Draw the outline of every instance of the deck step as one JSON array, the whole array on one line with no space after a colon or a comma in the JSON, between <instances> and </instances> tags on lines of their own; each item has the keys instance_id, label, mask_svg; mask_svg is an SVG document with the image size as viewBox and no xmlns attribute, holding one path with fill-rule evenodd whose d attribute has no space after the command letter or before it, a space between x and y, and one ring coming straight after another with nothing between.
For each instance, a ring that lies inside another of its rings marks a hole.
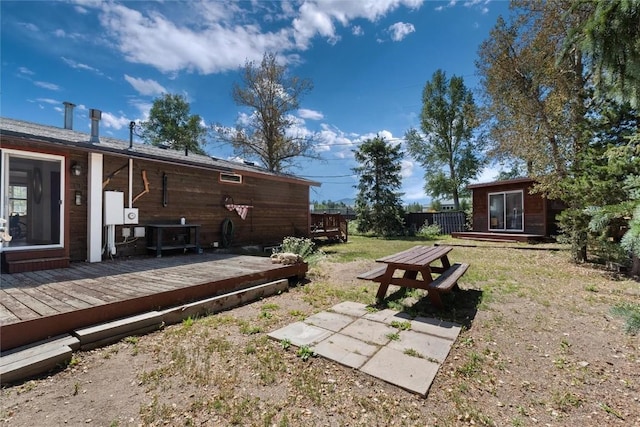
<instances>
[{"instance_id":1,"label":"deck step","mask_svg":"<svg viewBox=\"0 0 640 427\"><path fill-rule=\"evenodd\" d=\"M73 350L71 345L76 345L77 340L69 335L66 335L61 338L59 338L34 345L13 350L10 354L3 353L0 359L0 383L6 384L22 380L45 373L71 360Z\"/></svg>"},{"instance_id":2,"label":"deck step","mask_svg":"<svg viewBox=\"0 0 640 427\"><path fill-rule=\"evenodd\" d=\"M78 329L72 333L79 338L81 349L86 350L116 342L125 337L135 335L139 335L153 331L161 327L162 323L161 313L154 311L92 326L86 328Z\"/></svg>"}]
</instances>

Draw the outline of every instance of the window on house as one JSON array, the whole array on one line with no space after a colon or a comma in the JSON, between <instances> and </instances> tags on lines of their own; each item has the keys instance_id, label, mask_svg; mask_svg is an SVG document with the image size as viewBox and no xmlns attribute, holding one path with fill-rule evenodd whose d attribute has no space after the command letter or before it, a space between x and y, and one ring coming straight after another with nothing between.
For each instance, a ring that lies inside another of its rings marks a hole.
<instances>
[{"instance_id":1,"label":"window on house","mask_svg":"<svg viewBox=\"0 0 640 427\"><path fill-rule=\"evenodd\" d=\"M508 192L489 194L489 230L502 231L523 231L523 190Z\"/></svg>"}]
</instances>

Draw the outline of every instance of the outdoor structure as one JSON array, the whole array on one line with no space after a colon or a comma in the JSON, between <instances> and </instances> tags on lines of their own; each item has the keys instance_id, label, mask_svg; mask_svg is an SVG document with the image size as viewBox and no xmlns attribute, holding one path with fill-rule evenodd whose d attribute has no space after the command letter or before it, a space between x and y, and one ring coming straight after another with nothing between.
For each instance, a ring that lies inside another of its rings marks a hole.
<instances>
[{"instance_id":1,"label":"outdoor structure","mask_svg":"<svg viewBox=\"0 0 640 427\"><path fill-rule=\"evenodd\" d=\"M531 189L536 181L528 177L510 180L470 185L468 188L472 190L473 215L471 232L452 233L453 237L477 239L524 241L539 240L557 235L556 215L562 211L563 207L561 202L547 199L538 194L531 194Z\"/></svg>"},{"instance_id":2,"label":"outdoor structure","mask_svg":"<svg viewBox=\"0 0 640 427\"><path fill-rule=\"evenodd\" d=\"M12 273L66 267L73 261L99 262L110 258L151 253L158 256L170 251L201 252L205 249L241 245L275 245L287 236L308 237L310 228L309 205L309 188L320 184L287 174L273 173L250 164L233 162L196 154L111 138L100 135L99 126L101 115L100 110L90 110L91 134L72 130L73 104L66 103L64 126L60 128L0 117L1 158L0 217L6 221L0 244L3 272Z\"/></svg>"},{"instance_id":3,"label":"outdoor structure","mask_svg":"<svg viewBox=\"0 0 640 427\"><path fill-rule=\"evenodd\" d=\"M340 213L311 213L311 237L315 239L323 237L327 238L329 240L347 242L348 240L348 223L346 218Z\"/></svg>"}]
</instances>

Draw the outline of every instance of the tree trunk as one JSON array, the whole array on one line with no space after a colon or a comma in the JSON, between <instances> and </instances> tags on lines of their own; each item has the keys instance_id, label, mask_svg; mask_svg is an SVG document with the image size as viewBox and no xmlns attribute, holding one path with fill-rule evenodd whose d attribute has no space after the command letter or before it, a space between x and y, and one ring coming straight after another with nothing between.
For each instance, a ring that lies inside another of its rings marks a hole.
<instances>
[{"instance_id":1,"label":"tree trunk","mask_svg":"<svg viewBox=\"0 0 640 427\"><path fill-rule=\"evenodd\" d=\"M632 259L631 276L640 276L640 259L636 254L632 255Z\"/></svg>"}]
</instances>

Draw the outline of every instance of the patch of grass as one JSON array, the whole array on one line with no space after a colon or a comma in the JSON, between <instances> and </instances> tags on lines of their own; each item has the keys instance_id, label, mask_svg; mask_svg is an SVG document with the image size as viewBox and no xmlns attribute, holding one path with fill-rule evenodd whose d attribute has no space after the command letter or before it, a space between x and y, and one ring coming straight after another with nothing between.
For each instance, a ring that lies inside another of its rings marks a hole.
<instances>
[{"instance_id":1,"label":"patch of grass","mask_svg":"<svg viewBox=\"0 0 640 427\"><path fill-rule=\"evenodd\" d=\"M183 327L187 329L192 327L195 322L195 319L190 316L189 316L185 319L183 319L182 324Z\"/></svg>"},{"instance_id":2,"label":"patch of grass","mask_svg":"<svg viewBox=\"0 0 640 427\"><path fill-rule=\"evenodd\" d=\"M589 292L597 293L598 291L598 289L596 285L592 284L589 284L585 286L585 290Z\"/></svg>"},{"instance_id":3,"label":"patch of grass","mask_svg":"<svg viewBox=\"0 0 640 427\"><path fill-rule=\"evenodd\" d=\"M402 331L405 330L410 330L411 328L411 323L408 321L392 321L391 324L391 326L397 329Z\"/></svg>"},{"instance_id":4,"label":"patch of grass","mask_svg":"<svg viewBox=\"0 0 640 427\"><path fill-rule=\"evenodd\" d=\"M632 335L637 335L640 330L640 304L626 303L621 303L611 308L611 313L613 314L625 318L625 333Z\"/></svg>"},{"instance_id":5,"label":"patch of grass","mask_svg":"<svg viewBox=\"0 0 640 427\"><path fill-rule=\"evenodd\" d=\"M261 308L262 311L275 311L279 309L280 308L279 305L278 305L274 303L265 303L267 304L263 304Z\"/></svg>"},{"instance_id":6,"label":"patch of grass","mask_svg":"<svg viewBox=\"0 0 640 427\"><path fill-rule=\"evenodd\" d=\"M256 325L251 325L249 322L245 321L241 321L239 327L240 332L245 335L254 335L259 333L262 332L262 328L260 326Z\"/></svg>"},{"instance_id":7,"label":"patch of grass","mask_svg":"<svg viewBox=\"0 0 640 427\"><path fill-rule=\"evenodd\" d=\"M289 315L298 319L303 320L307 317L305 313L299 310L291 310L290 312L289 310Z\"/></svg>"},{"instance_id":8,"label":"patch of grass","mask_svg":"<svg viewBox=\"0 0 640 427\"><path fill-rule=\"evenodd\" d=\"M456 371L457 374L467 378L471 378L481 371L481 365L484 360L483 356L475 352L471 352L469 355L469 360L465 363L457 368Z\"/></svg>"},{"instance_id":9,"label":"patch of grass","mask_svg":"<svg viewBox=\"0 0 640 427\"><path fill-rule=\"evenodd\" d=\"M404 350L404 354L408 355L408 356L420 358L424 358L424 356L414 349L410 348Z\"/></svg>"},{"instance_id":10,"label":"patch of grass","mask_svg":"<svg viewBox=\"0 0 640 427\"><path fill-rule=\"evenodd\" d=\"M311 357L315 357L316 355L312 348L308 347L310 346L302 345L304 346L299 347L297 353L296 351L296 355L302 359L304 361L308 360Z\"/></svg>"},{"instance_id":11,"label":"patch of grass","mask_svg":"<svg viewBox=\"0 0 640 427\"><path fill-rule=\"evenodd\" d=\"M571 392L565 391L555 391L552 397L554 405L560 410L566 412L572 407L579 407L582 402L581 398L576 394Z\"/></svg>"},{"instance_id":12,"label":"patch of grass","mask_svg":"<svg viewBox=\"0 0 640 427\"><path fill-rule=\"evenodd\" d=\"M601 403L600 407L606 412L612 415L621 420L624 420L624 417L617 411L606 404L605 403Z\"/></svg>"},{"instance_id":13,"label":"patch of grass","mask_svg":"<svg viewBox=\"0 0 640 427\"><path fill-rule=\"evenodd\" d=\"M291 346L291 340L286 338L284 339L282 339L280 343L281 347L285 350L288 350Z\"/></svg>"},{"instance_id":14,"label":"patch of grass","mask_svg":"<svg viewBox=\"0 0 640 427\"><path fill-rule=\"evenodd\" d=\"M386 338L387 338L392 341L398 341L400 340L400 336L399 333L388 333L387 335L386 333Z\"/></svg>"}]
</instances>

